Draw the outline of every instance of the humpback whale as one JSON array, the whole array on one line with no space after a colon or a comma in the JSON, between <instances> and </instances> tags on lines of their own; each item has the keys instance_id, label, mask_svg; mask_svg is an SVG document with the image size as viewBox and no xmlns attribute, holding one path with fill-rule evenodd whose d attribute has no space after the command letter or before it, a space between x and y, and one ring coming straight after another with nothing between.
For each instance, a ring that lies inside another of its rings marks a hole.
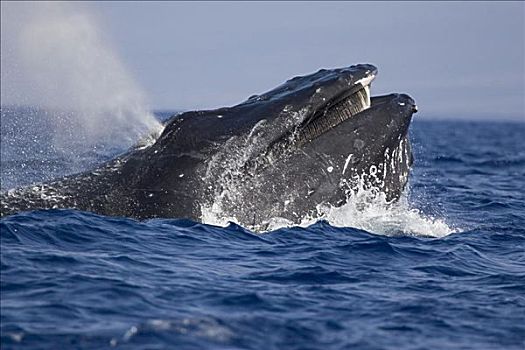
<instances>
[{"instance_id":1,"label":"humpback whale","mask_svg":"<svg viewBox=\"0 0 525 350\"><path fill-rule=\"evenodd\" d=\"M0 194L2 215L35 209L72 208L113 216L123 216L141 219L160 217L186 218L201 221L206 210L211 210L248 227L260 227L271 218L284 218L298 224L305 215L313 215L320 204L342 206L357 188L369 188L384 194L389 202L398 199L406 185L412 160L408 131L412 116L417 110L414 100L406 94L392 94L374 97L370 96L370 87L377 74L377 68L369 63L334 69L322 69L312 74L292 78L269 92L252 96L238 105L212 110L192 111L172 116L166 123L163 131L152 146L136 147L95 169L48 182L11 190Z\"/></svg>"}]
</instances>

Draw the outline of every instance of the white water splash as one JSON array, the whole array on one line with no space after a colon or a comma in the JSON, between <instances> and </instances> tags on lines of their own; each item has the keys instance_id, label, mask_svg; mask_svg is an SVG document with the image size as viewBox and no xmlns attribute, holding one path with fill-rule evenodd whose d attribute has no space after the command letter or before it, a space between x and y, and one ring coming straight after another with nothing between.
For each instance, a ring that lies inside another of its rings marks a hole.
<instances>
[{"instance_id":1,"label":"white water splash","mask_svg":"<svg viewBox=\"0 0 525 350\"><path fill-rule=\"evenodd\" d=\"M216 226L225 227L231 223L235 223L241 225L238 220L234 217L229 216L225 216L223 211L219 203L222 201L218 200L210 206L201 206L201 221L205 224Z\"/></svg>"},{"instance_id":2,"label":"white water splash","mask_svg":"<svg viewBox=\"0 0 525 350\"><path fill-rule=\"evenodd\" d=\"M6 37L6 44L2 46L2 56L8 55L2 61L2 97L10 97L4 102L36 106L50 111L47 116L54 130L57 146L69 148L73 143L77 147L97 145L104 142L126 146L133 144L140 136L147 132L158 134L162 126L147 108L145 95L125 67L123 62L108 41L107 34L86 5L69 2L2 3L2 42Z\"/></svg>"},{"instance_id":3,"label":"white water splash","mask_svg":"<svg viewBox=\"0 0 525 350\"><path fill-rule=\"evenodd\" d=\"M436 218L424 213L410 204L408 198L409 189L408 188L396 202L388 202L384 193L376 187L366 188L364 179L360 178L357 184L351 189L347 190L347 200L345 204L339 207L326 204L320 204L316 206L317 214L305 216L298 225L287 219L279 217L271 218L256 227L248 227L253 231L261 233L294 226L307 227L321 220L326 220L334 227L350 227L364 230L371 233L392 236L416 236L440 238L460 231L451 227L441 218ZM227 226L231 222L241 225L239 221L234 217L224 215L224 211L221 206L222 200L218 197L211 207L202 207L202 221L207 224L219 226Z\"/></svg>"},{"instance_id":4,"label":"white water splash","mask_svg":"<svg viewBox=\"0 0 525 350\"><path fill-rule=\"evenodd\" d=\"M340 207L326 206L320 206L318 210L320 214L320 218L327 220L332 226L341 227L351 227L367 231L373 233L391 236L399 235L418 236L443 237L458 231L451 227L442 219L433 217L425 214L418 209L411 206L405 194L396 202L392 203L388 203L384 194L376 194L371 191L362 191L349 199L348 202ZM303 225L312 223L311 219L301 224Z\"/></svg>"},{"instance_id":5,"label":"white water splash","mask_svg":"<svg viewBox=\"0 0 525 350\"><path fill-rule=\"evenodd\" d=\"M389 203L383 195L370 190L362 190L349 198L346 204L339 207L324 204L317 207L317 215L304 217L298 225L284 218L272 218L262 225L263 231L257 227L249 228L257 232L266 232L293 226L307 227L321 220L326 220L334 227L352 227L376 234L391 236L407 235L405 236L443 237L459 231L449 226L443 219L430 216L411 206L405 194L397 202ZM204 223L219 226L227 226L231 222L240 223L235 217L222 217L222 210L217 204L209 208L203 208L202 219Z\"/></svg>"}]
</instances>

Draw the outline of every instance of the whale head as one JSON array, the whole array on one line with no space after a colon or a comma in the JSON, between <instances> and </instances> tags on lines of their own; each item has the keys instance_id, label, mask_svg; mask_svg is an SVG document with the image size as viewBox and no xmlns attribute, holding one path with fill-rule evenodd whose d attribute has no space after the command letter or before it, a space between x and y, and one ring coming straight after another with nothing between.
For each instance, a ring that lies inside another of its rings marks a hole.
<instances>
[{"instance_id":1,"label":"whale head","mask_svg":"<svg viewBox=\"0 0 525 350\"><path fill-rule=\"evenodd\" d=\"M342 205L357 187L374 188L385 194L388 201L397 199L405 186L412 159L407 133L412 115L417 109L414 100L405 94L394 94L371 98L371 84L377 74L377 68L369 64L360 64L344 68L320 70L313 74L292 78L276 88L263 94L252 96L238 105L214 110L186 112L171 118L156 143L139 156L148 160L136 170L136 162L131 162L137 181L130 183L142 197L137 201L144 203L152 193L165 195L156 197L150 206L142 206L134 216L191 216L202 217L205 210L214 210L219 215L231 218L246 226L257 226L271 218L282 217L297 222L305 215L313 212L319 204ZM190 197L196 200L176 200ZM184 203L191 203L191 207L186 207Z\"/></svg>"}]
</instances>

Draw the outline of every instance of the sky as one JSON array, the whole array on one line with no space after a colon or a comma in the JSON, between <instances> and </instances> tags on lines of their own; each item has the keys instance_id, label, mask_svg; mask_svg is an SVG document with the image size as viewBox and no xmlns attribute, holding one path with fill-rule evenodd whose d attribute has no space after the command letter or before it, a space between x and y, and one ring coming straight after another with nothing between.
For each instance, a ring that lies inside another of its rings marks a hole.
<instances>
[{"instance_id":1,"label":"sky","mask_svg":"<svg viewBox=\"0 0 525 350\"><path fill-rule=\"evenodd\" d=\"M60 104L86 97L91 101L102 99L101 94L115 94L146 101L149 107L157 110L206 109L237 104L251 95L269 90L291 77L310 73L319 69L346 66L358 63L373 63L380 72L372 87L372 95L404 91L415 99L423 118L515 119L525 121L525 2L196 2L96 2L51 4L45 8L33 3L18 4L2 1L2 104ZM81 43L84 54L72 55Z\"/></svg>"}]
</instances>

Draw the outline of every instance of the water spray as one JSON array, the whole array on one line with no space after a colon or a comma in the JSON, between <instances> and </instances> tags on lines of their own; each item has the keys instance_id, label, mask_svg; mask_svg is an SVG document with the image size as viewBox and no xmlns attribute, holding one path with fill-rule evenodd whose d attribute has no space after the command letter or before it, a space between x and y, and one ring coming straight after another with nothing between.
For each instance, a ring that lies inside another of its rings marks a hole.
<instances>
[{"instance_id":1,"label":"water spray","mask_svg":"<svg viewBox=\"0 0 525 350\"><path fill-rule=\"evenodd\" d=\"M83 5L62 2L42 3L2 4L2 12L8 11L2 17L2 21L13 22L2 26L10 46L6 52L10 57L10 63L15 63L8 66L4 60L2 70L16 69L17 84L11 84L2 77L3 89L17 89L16 94L3 91L2 97L18 95L17 103L28 104L49 110L48 114L58 147L72 148L72 144L82 147L89 147L102 143L128 147L145 134L158 134L162 128L161 124L148 110L144 93L133 79L115 50L109 45L109 41L93 13Z\"/></svg>"}]
</instances>

